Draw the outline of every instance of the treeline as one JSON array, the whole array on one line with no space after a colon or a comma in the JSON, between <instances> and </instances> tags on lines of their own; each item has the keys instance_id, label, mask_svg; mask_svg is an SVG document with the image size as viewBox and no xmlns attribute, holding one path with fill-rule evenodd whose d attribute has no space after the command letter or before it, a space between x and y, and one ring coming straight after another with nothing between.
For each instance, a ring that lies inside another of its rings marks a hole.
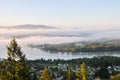
<instances>
[{"instance_id":1,"label":"treeline","mask_svg":"<svg viewBox=\"0 0 120 80\"><path fill-rule=\"evenodd\" d=\"M68 44L61 44L53 45L49 44L37 45L29 45L30 47L35 48L41 49L45 51L58 52L107 52L120 51L120 44L116 44L108 43L110 44L104 43L89 43L91 44L87 43L88 44L84 43L80 44L81 43L70 43Z\"/></svg>"},{"instance_id":2,"label":"treeline","mask_svg":"<svg viewBox=\"0 0 120 80\"><path fill-rule=\"evenodd\" d=\"M39 63L47 65L52 64L50 65L55 64L55 65L60 64L66 64L66 63L72 66L82 64L82 62L85 62L88 66L97 68L98 67L102 67L115 66L119 66L120 64L120 57L108 56L103 56L99 57L87 58L82 58L67 60L56 59L58 60L55 59L55 60L50 59L46 60L42 58L43 59L33 60L28 60L27 63L28 64L30 65Z\"/></svg>"}]
</instances>

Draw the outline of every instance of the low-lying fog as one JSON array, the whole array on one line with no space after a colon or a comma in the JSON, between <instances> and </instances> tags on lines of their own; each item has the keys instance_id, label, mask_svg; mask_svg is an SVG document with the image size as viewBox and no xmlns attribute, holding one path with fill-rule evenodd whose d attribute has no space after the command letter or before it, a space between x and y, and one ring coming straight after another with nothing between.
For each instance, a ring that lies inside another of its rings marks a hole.
<instances>
[{"instance_id":1,"label":"low-lying fog","mask_svg":"<svg viewBox=\"0 0 120 80\"><path fill-rule=\"evenodd\" d=\"M120 31L115 29L107 30L81 30L80 28L74 29L76 28L70 29L57 28L46 26L48 27L44 26L47 28L33 27L29 28L30 27L25 28L25 27L18 28L12 27L11 28L7 27L0 27L0 58L6 58L7 56L7 52L6 47L9 42L11 37L14 36L16 37L19 44L22 48L23 52L25 53L27 58L30 59L38 59L42 58L49 59L59 59L57 58L64 59L69 59L83 57L92 57L96 55L97 54L90 54L85 55L81 53L77 54L69 53L54 53L44 52L40 50L36 49L32 49L27 46L29 44L41 44L48 43L52 44L63 43L76 42L83 41L96 40L105 38L112 39L119 39L119 37ZM115 55L114 53L113 55Z\"/></svg>"}]
</instances>

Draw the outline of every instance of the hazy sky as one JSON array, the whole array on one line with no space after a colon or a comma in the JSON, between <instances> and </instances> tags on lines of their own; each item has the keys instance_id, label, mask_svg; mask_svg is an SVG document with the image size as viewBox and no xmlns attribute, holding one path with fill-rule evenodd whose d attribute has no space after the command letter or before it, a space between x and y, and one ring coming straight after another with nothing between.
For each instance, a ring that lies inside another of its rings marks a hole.
<instances>
[{"instance_id":1,"label":"hazy sky","mask_svg":"<svg viewBox=\"0 0 120 80\"><path fill-rule=\"evenodd\" d=\"M101 28L120 28L120 0L0 0L0 25L9 25L28 24L37 24L50 25L66 27L73 27L98 28L98 27Z\"/></svg>"}]
</instances>

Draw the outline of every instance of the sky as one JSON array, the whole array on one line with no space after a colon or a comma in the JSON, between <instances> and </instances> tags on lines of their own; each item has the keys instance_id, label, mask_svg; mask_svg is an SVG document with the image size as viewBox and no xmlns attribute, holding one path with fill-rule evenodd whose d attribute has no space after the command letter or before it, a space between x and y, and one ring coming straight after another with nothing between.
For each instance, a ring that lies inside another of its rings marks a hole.
<instances>
[{"instance_id":1,"label":"sky","mask_svg":"<svg viewBox=\"0 0 120 80\"><path fill-rule=\"evenodd\" d=\"M120 29L120 0L0 0L0 25L3 26L12 25L31 24L38 24L54 26L60 27L64 27L71 28L69 27L88 28L92 28L97 29L101 28L102 29L107 28L116 29Z\"/></svg>"}]
</instances>

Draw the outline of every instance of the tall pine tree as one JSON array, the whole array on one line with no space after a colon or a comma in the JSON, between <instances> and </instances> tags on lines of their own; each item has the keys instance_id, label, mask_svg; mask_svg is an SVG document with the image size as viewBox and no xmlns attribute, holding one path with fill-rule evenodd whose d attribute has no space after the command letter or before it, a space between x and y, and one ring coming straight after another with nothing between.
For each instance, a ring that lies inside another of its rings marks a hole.
<instances>
[{"instance_id":1,"label":"tall pine tree","mask_svg":"<svg viewBox=\"0 0 120 80\"><path fill-rule=\"evenodd\" d=\"M72 69L68 68L67 76L67 80L71 80L71 70Z\"/></svg>"},{"instance_id":2,"label":"tall pine tree","mask_svg":"<svg viewBox=\"0 0 120 80\"><path fill-rule=\"evenodd\" d=\"M88 71L84 62L80 65L80 69L76 72L77 80L87 80L88 72Z\"/></svg>"},{"instance_id":3,"label":"tall pine tree","mask_svg":"<svg viewBox=\"0 0 120 80\"><path fill-rule=\"evenodd\" d=\"M39 80L51 80L51 79L48 68L46 66L42 72L41 76Z\"/></svg>"},{"instance_id":4,"label":"tall pine tree","mask_svg":"<svg viewBox=\"0 0 120 80\"><path fill-rule=\"evenodd\" d=\"M22 53L21 48L17 43L15 39L15 37L13 37L7 47L8 53L8 58L3 60L2 63L1 70L0 79L3 80L30 80L29 73L29 68L26 64L26 59L24 54Z\"/></svg>"}]
</instances>

